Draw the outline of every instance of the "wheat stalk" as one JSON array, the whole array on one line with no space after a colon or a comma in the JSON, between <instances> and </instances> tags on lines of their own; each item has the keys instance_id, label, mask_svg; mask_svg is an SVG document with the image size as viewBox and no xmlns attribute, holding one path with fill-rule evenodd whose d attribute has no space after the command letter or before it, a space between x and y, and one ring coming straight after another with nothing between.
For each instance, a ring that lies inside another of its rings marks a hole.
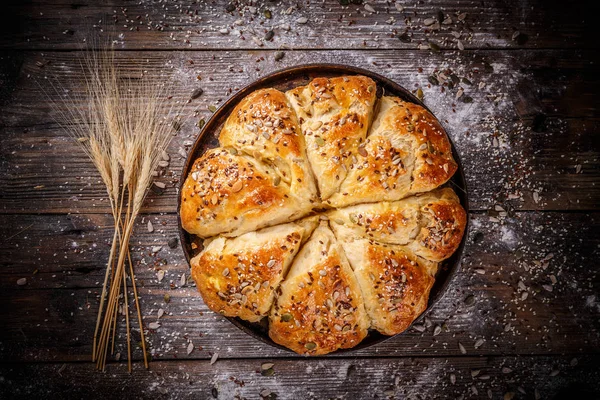
<instances>
[{"instance_id":1,"label":"wheat stalk","mask_svg":"<svg viewBox=\"0 0 600 400\"><path fill-rule=\"evenodd\" d=\"M136 218L140 211L162 154L172 138L172 116L180 114L174 112L174 101L163 117L167 91L172 88L157 85L142 75L134 81L123 78L116 67L113 48L87 51L82 64L84 73L87 96L83 98L68 97L66 106L60 106L47 95L55 113L57 122L71 134L81 145L98 171L107 191L114 222L114 232L102 290L93 341L92 359L100 370L104 370L109 352L114 353L115 338L121 292L127 332L128 367L131 372L131 345L127 275L129 274L141 337L144 365L148 369L148 363L142 317L129 245ZM56 94L61 92L50 82ZM128 261L128 273L125 266Z\"/></svg>"}]
</instances>

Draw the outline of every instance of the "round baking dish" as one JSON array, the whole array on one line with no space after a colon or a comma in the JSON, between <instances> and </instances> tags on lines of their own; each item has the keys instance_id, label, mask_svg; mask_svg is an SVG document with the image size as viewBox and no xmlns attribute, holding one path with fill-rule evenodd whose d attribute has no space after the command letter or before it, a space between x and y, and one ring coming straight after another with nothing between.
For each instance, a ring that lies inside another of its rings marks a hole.
<instances>
[{"instance_id":1,"label":"round baking dish","mask_svg":"<svg viewBox=\"0 0 600 400\"><path fill-rule=\"evenodd\" d=\"M218 146L218 137L222 126L236 105L246 96L255 90L271 87L283 91L308 84L315 77L331 77L345 75L364 75L374 80L378 86L378 97L384 94L396 96L406 101L418 104L430 111L420 100L406 89L385 77L362 68L337 64L308 64L280 70L254 81L235 94L219 107L203 127L188 155L182 171L179 183L180 190L195 160L207 150ZM458 168L451 180L446 184L454 189L467 213L467 222L464 235L458 248L452 256L441 263L434 285L431 289L427 309L413 323L418 323L441 298L447 289L452 278L459 268L469 227L467 188L460 158L450 137L452 152ZM236 318L228 317L227 319L244 332L272 346L291 352L291 350L272 341L268 335L267 317L259 323L252 323ZM178 213L178 225L181 244L188 264L190 259L202 250L201 241L183 230ZM374 345L392 337L383 335L376 331L371 331L363 341L353 348L338 350L332 354L362 349ZM178 211L180 208L181 199L178 195ZM193 241L198 246L192 250Z\"/></svg>"}]
</instances>

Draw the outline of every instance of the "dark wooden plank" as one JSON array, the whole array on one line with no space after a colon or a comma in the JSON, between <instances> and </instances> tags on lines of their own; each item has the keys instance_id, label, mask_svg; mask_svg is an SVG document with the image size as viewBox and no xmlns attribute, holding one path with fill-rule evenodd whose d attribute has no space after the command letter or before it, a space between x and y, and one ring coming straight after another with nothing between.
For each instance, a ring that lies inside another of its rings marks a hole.
<instances>
[{"instance_id":1,"label":"dark wooden plank","mask_svg":"<svg viewBox=\"0 0 600 400\"><path fill-rule=\"evenodd\" d=\"M600 188L595 184L600 174L597 136L599 115L593 98L600 87L591 63L595 55L589 52L555 51L530 52L514 51L490 51L464 52L469 54L442 53L425 56L416 50L393 53L382 51L363 52L357 51L322 52L289 52L281 62L274 61L272 52L237 51L214 54L203 52L120 52L116 55L118 66L127 72L144 67L153 77L171 65L176 80L175 96L186 98L195 86L204 88L205 94L187 106L185 113L191 117L174 139L169 151L173 159L162 180L169 187L162 196L151 196L147 210L175 212L175 187L183 159L177 152L198 135L197 120L210 117L208 105L219 104L233 92L255 79L281 67L312 62L344 62L368 68L381 73L410 88L423 87L426 103L444 123L463 158L473 209L486 210L514 195L518 197L507 202L510 207L526 210L594 210L600 202ZM44 83L44 77L65 81L69 90L82 91L82 78L78 52L54 53L40 55L6 54L4 68L8 83L0 118L3 139L0 151L0 207L5 213L58 212L108 212L109 208L97 174L81 151L53 121L51 110L36 82ZM474 85L463 85L466 94L473 98L472 104L454 100L456 89L442 91L428 82L428 77L439 65L471 79ZM52 62L41 69L35 62ZM536 203L532 194L537 191L541 200ZM498 103L490 102L490 97L499 98ZM489 64L494 72L484 72Z\"/></svg>"},{"instance_id":2,"label":"dark wooden plank","mask_svg":"<svg viewBox=\"0 0 600 400\"><path fill-rule=\"evenodd\" d=\"M600 395L600 367L597 355L580 357L561 356L557 357L488 357L438 358L348 359L324 360L320 359L274 360L273 376L261 376L261 364L267 360L218 360L213 366L207 361L154 362L148 373L137 366L132 374L127 374L126 365L107 365L108 373L94 372L92 364L66 364L0 365L0 375L3 379L0 394L8 398L63 398L64 394L77 398L112 398L118 396L160 399L174 398L181 399L257 399L262 398L297 399L420 399L474 398L479 399L525 398L557 399L562 398L593 399Z\"/></svg>"},{"instance_id":3,"label":"dark wooden plank","mask_svg":"<svg viewBox=\"0 0 600 400\"><path fill-rule=\"evenodd\" d=\"M469 355L588 353L596 352L600 345L600 309L597 296L600 280L597 268L592 267L600 245L600 213L513 213L500 224L481 214L472 215L472 226L462 267L445 295L419 325L427 325L423 332L413 329L374 347L351 353L357 356L434 356L461 355L458 344L462 342ZM0 251L0 301L5 305L0 311L3 328L0 332L0 359L7 361L64 361L87 360L91 351L91 342L110 235L110 216L93 215L5 216L0 228L0 236L5 237L31 225L29 229L1 244ZM206 308L191 281L181 289L179 282L182 273L188 275L188 267L180 250L170 250L164 243L176 233L175 215L152 216L156 231L150 235L141 222L132 241L137 281L140 288L145 324L155 321L157 310L162 307L166 312L160 321L161 327L148 335L156 359L210 358L212 352L219 351L222 357L283 357L291 355L254 340ZM197 349L189 356L186 351L187 339L192 340ZM161 282L156 281L157 268L165 269L167 275ZM123 353L125 331L121 323L119 349ZM162 245L163 249L155 256L150 256L151 246ZM433 336L434 325L447 326L438 336ZM26 286L18 286L16 281L24 277L28 278ZM170 294L170 303L165 303L164 294ZM136 359L142 356L136 348ZM466 300L471 294L473 302Z\"/></svg>"},{"instance_id":4,"label":"dark wooden plank","mask_svg":"<svg viewBox=\"0 0 600 400\"><path fill-rule=\"evenodd\" d=\"M119 36L119 45L124 48L141 49L209 49L266 47L271 48L289 47L303 49L326 48L414 48L432 41L446 48L457 48L457 40L450 32L461 32L460 40L466 48L492 47L497 48L550 48L579 46L598 47L594 40L596 29L592 15L583 7L564 7L562 3L541 1L495 0L485 2L436 0L416 2L398 2L405 10L398 11L393 2L369 2L376 13L370 12L362 5L341 6L338 1L320 2L297 1L269 4L238 2L226 0L165 3L130 1L110 1L106 2L55 0L49 2L39 0L26 2L12 2L4 14L7 18L0 44L6 48L47 49L70 49L82 47L92 27L115 26L115 36ZM441 29L432 29L430 18L437 20L439 11L452 18L452 24L441 24ZM405 43L398 38L407 31L410 43ZM265 40L265 34L272 29L276 35L270 40ZM230 2L237 6L231 13L225 10ZM271 19L265 18L265 10L271 11ZM306 18L306 24L299 23L299 18ZM463 20L459 22L458 14L464 14Z\"/></svg>"}]
</instances>

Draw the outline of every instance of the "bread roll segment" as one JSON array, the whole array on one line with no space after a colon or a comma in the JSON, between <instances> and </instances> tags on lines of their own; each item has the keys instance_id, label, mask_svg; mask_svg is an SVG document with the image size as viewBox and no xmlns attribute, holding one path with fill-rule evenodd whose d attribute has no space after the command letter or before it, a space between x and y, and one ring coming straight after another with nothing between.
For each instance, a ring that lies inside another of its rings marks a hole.
<instances>
[{"instance_id":1,"label":"bread roll segment","mask_svg":"<svg viewBox=\"0 0 600 400\"><path fill-rule=\"evenodd\" d=\"M418 316L426 309L430 290L434 282L437 269L437 263L425 260L416 256L401 246L385 245L363 239L358 239L351 241L345 241L341 242L347 257L356 275L371 323L371 327L386 335L394 335L402 332L407 329Z\"/></svg>"},{"instance_id":2,"label":"bread roll segment","mask_svg":"<svg viewBox=\"0 0 600 400\"><path fill-rule=\"evenodd\" d=\"M227 238L222 236L206 241L204 250L191 260L192 276L209 309L229 317L238 317L253 322L258 321L268 314L273 302L275 292L286 273L301 245L318 225L318 217L310 217L296 222L262 229L258 231L244 234L235 238Z\"/></svg>"},{"instance_id":3,"label":"bread roll segment","mask_svg":"<svg viewBox=\"0 0 600 400\"><path fill-rule=\"evenodd\" d=\"M356 161L351 165L350 170L339 189L327 202L331 206L340 207L359 203L398 200L413 194L432 190L449 180L458 168L452 156L451 145L445 132L433 115L421 106L404 101L396 97L383 96L380 103L380 109L370 129L365 144L359 148L355 155Z\"/></svg>"},{"instance_id":4,"label":"bread roll segment","mask_svg":"<svg viewBox=\"0 0 600 400\"><path fill-rule=\"evenodd\" d=\"M297 115L307 144L307 154L318 185L320 196L323 201L335 194L344 180L359 146L364 140L373 117L376 98L376 83L369 78L362 76L345 76L333 78L315 78L308 85L289 90L286 95Z\"/></svg>"},{"instance_id":5,"label":"bread roll segment","mask_svg":"<svg viewBox=\"0 0 600 400\"><path fill-rule=\"evenodd\" d=\"M432 261L441 261L451 256L457 249L462 239L466 224L466 212L460 204L458 197L451 188L443 188L397 201L362 204L329 211L327 214L331 221L332 228L341 242L350 241L357 237L362 237L384 243L402 245L419 256Z\"/></svg>"},{"instance_id":6,"label":"bread roll segment","mask_svg":"<svg viewBox=\"0 0 600 400\"><path fill-rule=\"evenodd\" d=\"M358 283L340 245L328 226L327 221L323 221L298 253L286 278L279 290L269 317L269 335L275 342L285 346L300 354L321 355L340 349L354 347L366 336L369 323Z\"/></svg>"},{"instance_id":7,"label":"bread roll segment","mask_svg":"<svg viewBox=\"0 0 600 400\"><path fill-rule=\"evenodd\" d=\"M277 174L278 178L290 187L290 194L302 202L307 203L307 207L312 207L312 203L317 202L317 192L312 172L306 156L306 148L305 141L299 126L297 116L283 93L275 89L270 88L258 90L245 97L235 108L226 121L220 133L219 139L220 145L226 148L233 148L273 168Z\"/></svg>"},{"instance_id":8,"label":"bread roll segment","mask_svg":"<svg viewBox=\"0 0 600 400\"><path fill-rule=\"evenodd\" d=\"M219 234L235 236L267 226L290 221L301 217L311 212L312 204L301 201L292 195L290 186L284 182L274 183L277 179L277 174L274 170L250 157L221 148L216 148L208 151L195 162L182 188L180 214L182 226L188 232L205 238Z\"/></svg>"}]
</instances>

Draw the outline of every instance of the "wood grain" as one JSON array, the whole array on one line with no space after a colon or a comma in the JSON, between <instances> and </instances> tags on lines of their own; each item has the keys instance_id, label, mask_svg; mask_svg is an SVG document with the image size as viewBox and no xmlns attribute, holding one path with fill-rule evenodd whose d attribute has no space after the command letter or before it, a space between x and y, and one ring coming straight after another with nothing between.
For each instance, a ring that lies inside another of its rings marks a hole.
<instances>
[{"instance_id":1,"label":"wood grain","mask_svg":"<svg viewBox=\"0 0 600 400\"><path fill-rule=\"evenodd\" d=\"M482 3L465 0L456 1L438 0L423 2L400 2L405 10L399 12L392 2L369 2L376 12L368 12L363 5L342 6L339 1L317 2L293 1L255 4L255 14L246 2L230 2L239 5L234 12L225 11L230 0L159 3L144 1L110 1L106 2L57 0L47 1L35 0L24 4L14 3L5 10L8 24L0 42L1 47L28 49L73 49L82 47L91 30L116 24L115 33L120 36L119 46L125 49L207 49L272 48L289 47L299 49L328 48L351 48L360 49L381 48L390 49L407 48L414 49L430 40L446 48L457 49L457 42L450 32L455 31L463 33L461 38L466 48L522 48L597 47L593 34L598 31L590 24L592 17L583 7L562 7L557 4L540 1L495 0ZM432 18L437 20L438 12L451 17L453 22L432 33L425 21ZM398 37L406 31L409 35L410 43L404 43ZM270 40L265 40L265 34L272 29L276 35ZM265 9L271 11L271 20L264 16ZM308 18L304 25L296 22L301 18ZM457 16L462 13L466 15L460 23ZM522 33L513 40L514 33Z\"/></svg>"},{"instance_id":2,"label":"wood grain","mask_svg":"<svg viewBox=\"0 0 600 400\"><path fill-rule=\"evenodd\" d=\"M119 52L116 56L118 65L129 75L143 67L154 80L170 71L178 83L174 87L174 98L187 99L194 88L203 87L204 95L186 106L184 113L189 118L175 137L169 151L173 160L161 180L169 186L163 195L150 197L146 210L175 212L175 187L183 162L179 154L198 134L197 121L210 118L209 105L218 105L232 93L257 78L282 67L311 62L343 62L368 68L387 76L409 88L423 87L426 103L443 122L463 159L473 210L487 210L499 203L508 207L525 210L594 210L600 202L600 187L594 184L600 174L597 146L598 111L592 99L599 88L592 66L586 61L591 52L571 62L580 52L562 51L525 52L519 51L483 51L423 56L420 51L407 51L394 55L384 51L361 52L357 51L327 52L291 52L280 62L273 61L273 52L222 52L218 58L206 52ZM64 213L68 212L107 213L109 208L97 174L80 149L54 121L55 114L47 101L40 101L45 91L50 94L50 100L63 107L71 105L52 91L51 83L62 82L75 93L81 93L83 80L79 60L82 54L77 52L53 52L42 55L8 54L2 63L7 82L1 119L3 140L0 150L0 165L5 172L0 177L0 208L6 213ZM452 70L471 79L474 85L463 85L466 93L474 99L472 103L456 102L454 93L431 85L427 79L437 66L452 62ZM489 103L489 96L500 96L497 104ZM484 72L484 65L493 65L494 72ZM540 202L534 202L533 191L539 192ZM233 65L245 65L240 73ZM548 71L548 64L554 66L553 74ZM508 201L509 195L515 195L519 198ZM36 63L51 62L41 68Z\"/></svg>"},{"instance_id":3,"label":"wood grain","mask_svg":"<svg viewBox=\"0 0 600 400\"><path fill-rule=\"evenodd\" d=\"M597 257L600 243L600 214L516 212L501 224L490 222L488 215L472 214L472 226L462 267L446 294L417 325L426 327L423 332L414 329L371 348L350 353L355 356L460 356L459 341L467 350L467 354L495 355L581 353L594 352L600 345L600 310L594 295L600 286L600 277L596 268L585 267ZM0 301L7 306L0 309L0 318L7 324L0 334L0 357L6 361L86 361L91 351L91 337L98 305L98 299L111 232L109 215L90 214L86 215L6 216L0 236L31 226L26 231L3 243L0 249ZM137 281L141 294L145 324L155 321L158 308L164 308L165 314L160 320L161 328L148 334L155 359L206 359L218 348L222 358L289 357L293 355L256 341L206 308L191 281L180 288L180 275L189 276L189 268L180 249L170 250L166 244L168 238L176 236L176 220L174 215L151 216L155 229L155 233L147 233L145 223L139 222L132 242ZM204 348L187 356L187 339ZM166 271L165 279L158 283L157 272L160 268ZM438 336L433 335L434 325L446 326ZM16 280L27 277L26 286L16 286ZM153 246L163 246L157 255L150 253ZM121 323L120 334L124 338L125 331ZM136 349L136 359L141 357L140 349ZM165 293L171 297L167 304L164 299ZM473 295L473 304L465 299ZM553 286L551 275L558 280Z\"/></svg>"},{"instance_id":4,"label":"wood grain","mask_svg":"<svg viewBox=\"0 0 600 400\"><path fill-rule=\"evenodd\" d=\"M154 362L149 372L142 370L138 364L132 374L128 374L125 365L108 364L106 374L94 373L92 364L58 363L18 365L0 365L0 375L3 379L0 395L13 398L64 398L64 392L75 398L87 397L105 398L117 395L158 399L248 399L271 398L267 393L273 393L277 398L306 399L417 399L427 394L427 399L465 398L488 399L501 399L511 395L515 398L563 398L592 399L599 388L600 371L597 359L590 356L576 357L565 356L543 357L516 357L405 358L377 359L331 359L257 360L218 360L213 366L207 361ZM273 376L264 376L260 373L262 363L273 361Z\"/></svg>"}]
</instances>

